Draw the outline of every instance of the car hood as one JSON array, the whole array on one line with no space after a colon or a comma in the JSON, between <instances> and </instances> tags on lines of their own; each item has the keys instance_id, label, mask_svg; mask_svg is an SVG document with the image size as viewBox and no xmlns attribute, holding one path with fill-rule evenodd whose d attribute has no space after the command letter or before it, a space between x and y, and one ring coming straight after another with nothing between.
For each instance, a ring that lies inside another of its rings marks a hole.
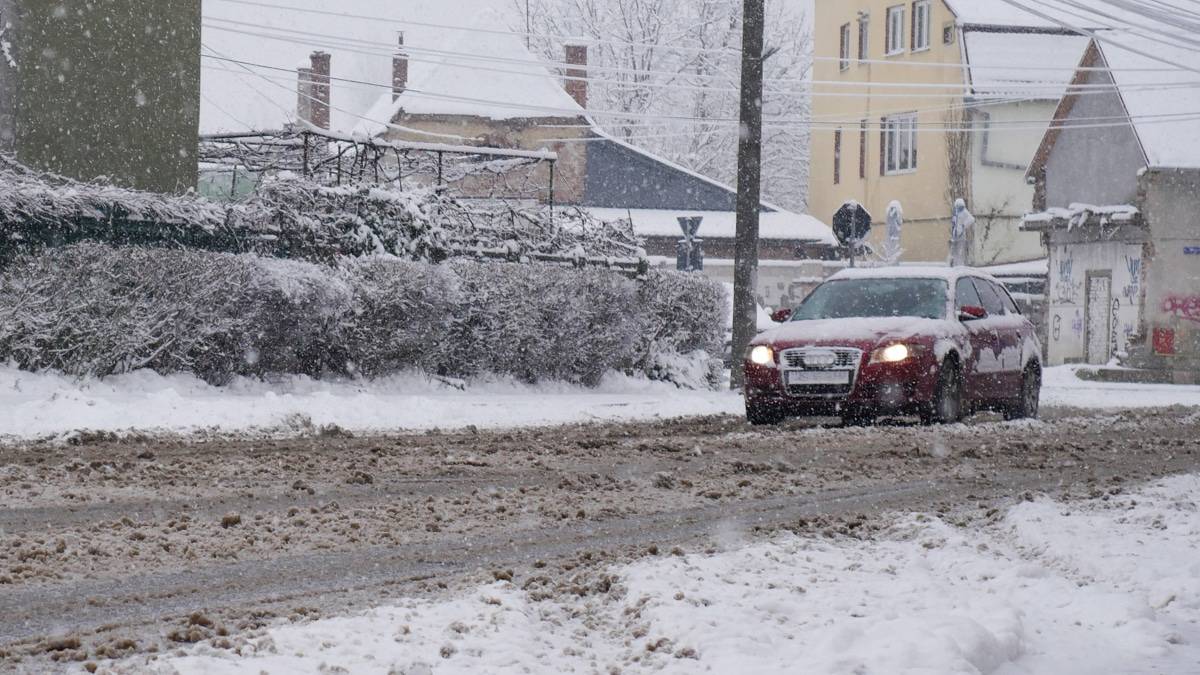
<instances>
[{"instance_id":1,"label":"car hood","mask_svg":"<svg viewBox=\"0 0 1200 675\"><path fill-rule=\"evenodd\" d=\"M945 320L910 317L882 317L878 318L855 318L797 321L788 322L758 335L753 344L768 344L785 348L799 346L850 346L868 348L889 340L907 340L913 338L935 339L956 334L963 330L961 324Z\"/></svg>"}]
</instances>

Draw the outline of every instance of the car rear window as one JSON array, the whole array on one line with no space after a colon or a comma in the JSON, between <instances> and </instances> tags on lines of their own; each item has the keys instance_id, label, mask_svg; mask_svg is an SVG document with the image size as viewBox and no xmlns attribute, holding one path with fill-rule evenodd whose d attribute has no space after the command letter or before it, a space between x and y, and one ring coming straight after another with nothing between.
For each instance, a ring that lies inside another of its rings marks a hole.
<instances>
[{"instance_id":1,"label":"car rear window","mask_svg":"<svg viewBox=\"0 0 1200 675\"><path fill-rule=\"evenodd\" d=\"M939 279L907 278L835 279L818 286L793 313L792 321L847 318L892 317L945 318L948 290L947 281Z\"/></svg>"}]
</instances>

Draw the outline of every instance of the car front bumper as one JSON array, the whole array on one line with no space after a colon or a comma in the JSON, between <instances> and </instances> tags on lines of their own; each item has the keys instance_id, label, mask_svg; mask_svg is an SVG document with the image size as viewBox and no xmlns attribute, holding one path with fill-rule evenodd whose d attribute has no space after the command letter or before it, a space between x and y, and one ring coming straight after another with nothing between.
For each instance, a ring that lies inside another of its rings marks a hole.
<instances>
[{"instance_id":1,"label":"car front bumper","mask_svg":"<svg viewBox=\"0 0 1200 675\"><path fill-rule=\"evenodd\" d=\"M783 414L795 416L840 414L850 410L871 412L875 414L903 414L917 412L929 405L934 398L938 375L937 360L930 355L920 355L903 362L891 364L868 364L866 355L853 375L850 386L841 390L785 386L784 381L788 368L761 366L751 363L745 364L745 393L747 404L778 411Z\"/></svg>"}]
</instances>

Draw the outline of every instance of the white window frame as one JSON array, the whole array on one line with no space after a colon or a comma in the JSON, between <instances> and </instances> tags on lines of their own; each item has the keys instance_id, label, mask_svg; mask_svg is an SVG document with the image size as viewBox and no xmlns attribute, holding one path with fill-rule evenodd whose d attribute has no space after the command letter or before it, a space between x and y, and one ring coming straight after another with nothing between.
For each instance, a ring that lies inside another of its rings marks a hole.
<instances>
[{"instance_id":1,"label":"white window frame","mask_svg":"<svg viewBox=\"0 0 1200 675\"><path fill-rule=\"evenodd\" d=\"M883 159L884 175L900 175L916 172L918 164L917 144L918 138L916 113L907 113L884 118Z\"/></svg>"},{"instance_id":2,"label":"white window frame","mask_svg":"<svg viewBox=\"0 0 1200 675\"><path fill-rule=\"evenodd\" d=\"M906 5L896 5L887 8L886 15L886 26L885 55L890 56L905 52L905 36L907 32L905 24Z\"/></svg>"},{"instance_id":3,"label":"white window frame","mask_svg":"<svg viewBox=\"0 0 1200 675\"><path fill-rule=\"evenodd\" d=\"M921 52L931 49L931 4L929 0L917 0L912 7L913 16L912 41L911 47L913 52Z\"/></svg>"},{"instance_id":4,"label":"white window frame","mask_svg":"<svg viewBox=\"0 0 1200 675\"><path fill-rule=\"evenodd\" d=\"M839 40L839 70L844 71L848 70L850 65L851 48L851 23L847 22L840 27Z\"/></svg>"}]
</instances>

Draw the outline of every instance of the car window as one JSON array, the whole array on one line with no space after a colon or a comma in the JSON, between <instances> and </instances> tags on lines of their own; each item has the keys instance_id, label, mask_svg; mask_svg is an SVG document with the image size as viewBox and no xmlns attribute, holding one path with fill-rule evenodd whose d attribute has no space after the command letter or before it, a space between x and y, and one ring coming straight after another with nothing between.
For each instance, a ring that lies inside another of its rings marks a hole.
<instances>
[{"instance_id":1,"label":"car window","mask_svg":"<svg viewBox=\"0 0 1200 675\"><path fill-rule=\"evenodd\" d=\"M997 292L1005 308L1007 314L1012 315L1020 315L1021 311L1006 288L1001 285L996 285Z\"/></svg>"},{"instance_id":2,"label":"car window","mask_svg":"<svg viewBox=\"0 0 1200 675\"><path fill-rule=\"evenodd\" d=\"M960 278L956 284L956 309L960 310L965 306L983 307L983 303L973 284L969 278Z\"/></svg>"},{"instance_id":3,"label":"car window","mask_svg":"<svg viewBox=\"0 0 1200 675\"><path fill-rule=\"evenodd\" d=\"M1000 316L1005 315L1005 307L997 290L988 282L982 279L972 279L972 280L982 302L982 305L989 315Z\"/></svg>"},{"instance_id":4,"label":"car window","mask_svg":"<svg viewBox=\"0 0 1200 675\"><path fill-rule=\"evenodd\" d=\"M793 313L792 321L846 318L888 317L915 317L945 319L948 287L944 280L915 278L873 278L869 279L845 279L829 281L817 287Z\"/></svg>"}]
</instances>

